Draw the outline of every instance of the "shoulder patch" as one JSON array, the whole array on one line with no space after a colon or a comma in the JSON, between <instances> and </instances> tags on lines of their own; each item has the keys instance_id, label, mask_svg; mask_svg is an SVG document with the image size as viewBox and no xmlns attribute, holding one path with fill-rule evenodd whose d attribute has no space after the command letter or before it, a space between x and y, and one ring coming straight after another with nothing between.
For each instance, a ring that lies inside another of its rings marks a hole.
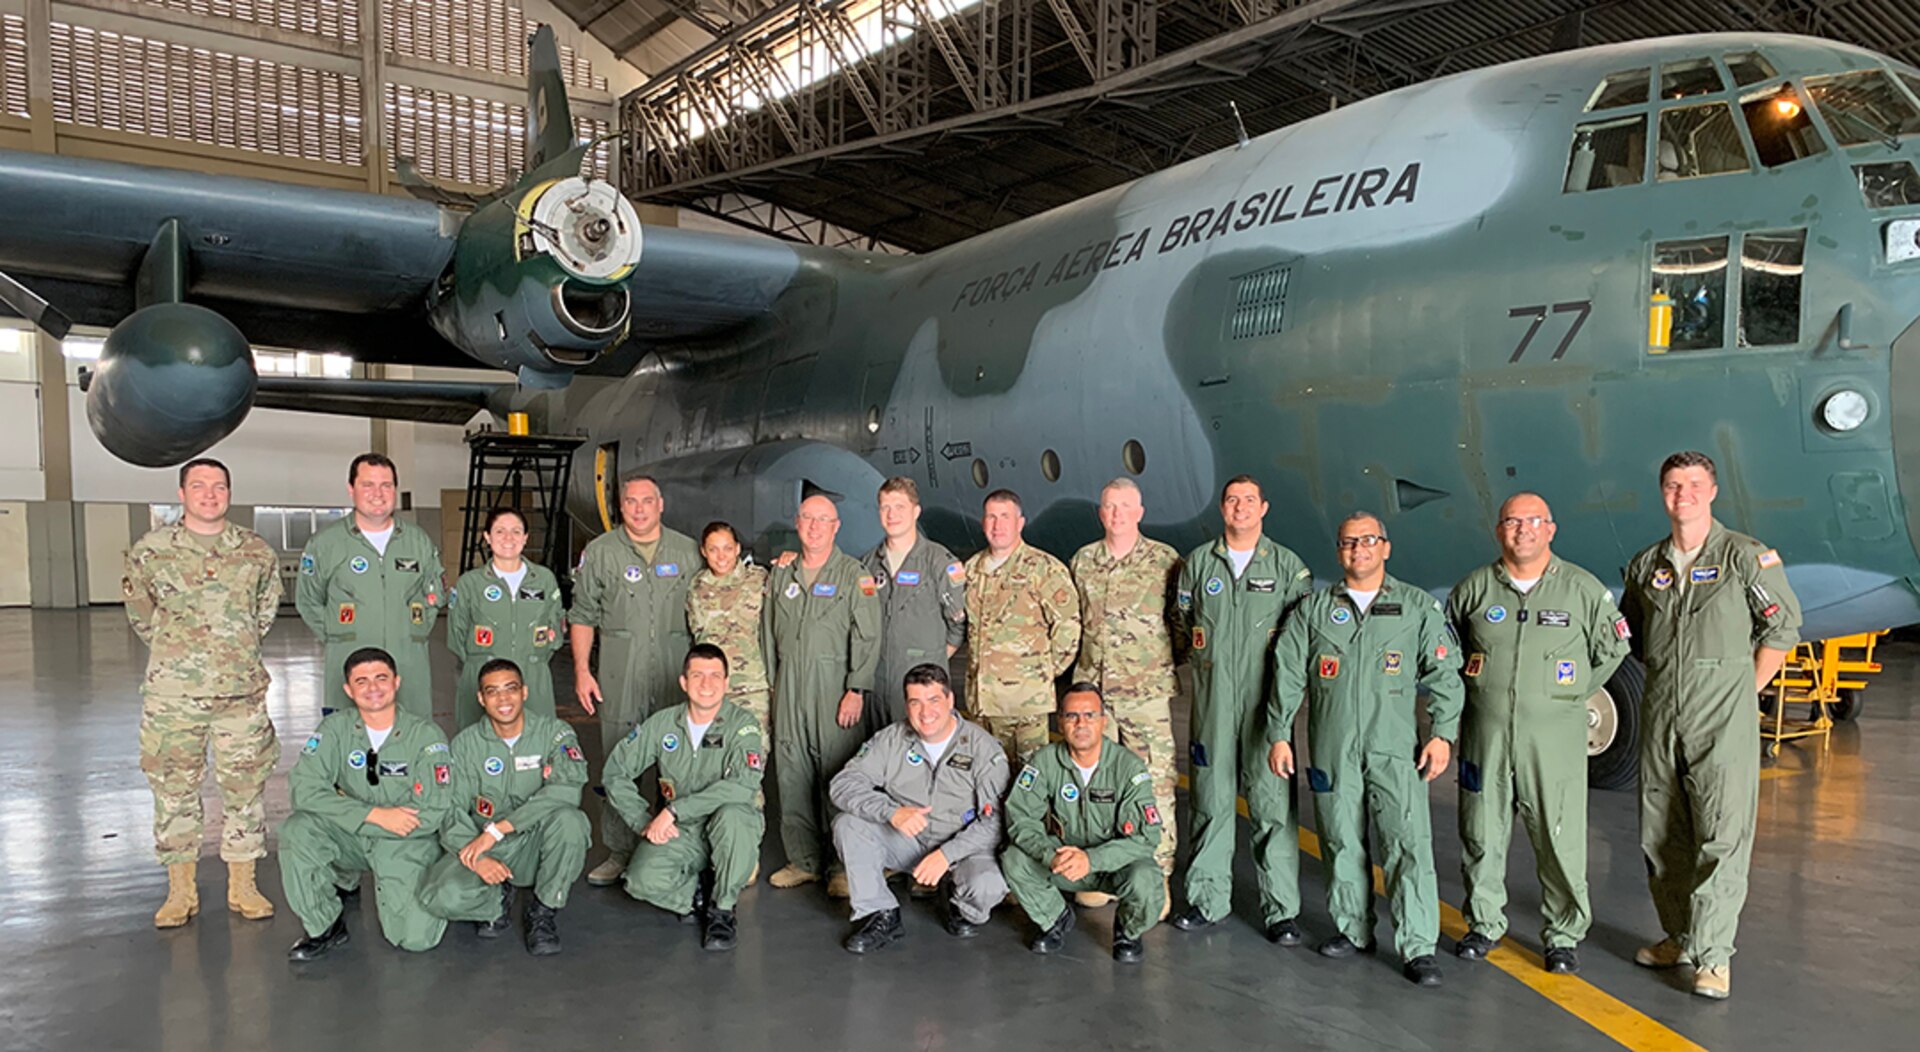
<instances>
[{"instance_id":1,"label":"shoulder patch","mask_svg":"<svg viewBox=\"0 0 1920 1052\"><path fill-rule=\"evenodd\" d=\"M1017 777L1016 785L1021 791L1032 791L1037 779L1037 769L1028 764Z\"/></svg>"},{"instance_id":2,"label":"shoulder patch","mask_svg":"<svg viewBox=\"0 0 1920 1052\"><path fill-rule=\"evenodd\" d=\"M1152 776L1150 772L1146 771L1141 771L1132 777L1131 784L1143 784L1151 781Z\"/></svg>"},{"instance_id":3,"label":"shoulder patch","mask_svg":"<svg viewBox=\"0 0 1920 1052\"><path fill-rule=\"evenodd\" d=\"M1308 579L1311 575L1311 569L1303 566L1295 575L1295 580L1303 580Z\"/></svg>"},{"instance_id":4,"label":"shoulder patch","mask_svg":"<svg viewBox=\"0 0 1920 1052\"><path fill-rule=\"evenodd\" d=\"M443 742L436 742L428 746L424 751L429 754L434 753L446 753L450 752L449 746Z\"/></svg>"},{"instance_id":5,"label":"shoulder patch","mask_svg":"<svg viewBox=\"0 0 1920 1052\"><path fill-rule=\"evenodd\" d=\"M1757 556L1759 567L1768 568L1778 567L1782 564L1782 560L1775 549L1767 549Z\"/></svg>"}]
</instances>

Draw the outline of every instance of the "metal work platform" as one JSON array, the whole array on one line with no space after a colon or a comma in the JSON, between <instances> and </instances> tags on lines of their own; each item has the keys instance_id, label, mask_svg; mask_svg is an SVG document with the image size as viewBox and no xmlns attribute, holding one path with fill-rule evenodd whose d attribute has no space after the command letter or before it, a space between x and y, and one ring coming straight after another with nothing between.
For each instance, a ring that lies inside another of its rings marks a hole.
<instances>
[{"instance_id":1,"label":"metal work platform","mask_svg":"<svg viewBox=\"0 0 1920 1052\"><path fill-rule=\"evenodd\" d=\"M555 571L565 585L564 565L570 553L570 522L564 505L575 451L586 440L581 436L519 435L488 429L467 434L470 454L457 573L464 573L488 557L482 537L487 514L494 507L510 507L520 510L529 529L525 556Z\"/></svg>"}]
</instances>

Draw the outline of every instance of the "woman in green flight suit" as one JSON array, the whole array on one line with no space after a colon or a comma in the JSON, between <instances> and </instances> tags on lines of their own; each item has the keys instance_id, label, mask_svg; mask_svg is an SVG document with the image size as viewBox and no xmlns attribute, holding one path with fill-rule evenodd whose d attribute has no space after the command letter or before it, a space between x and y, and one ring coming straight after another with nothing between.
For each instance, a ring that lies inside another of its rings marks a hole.
<instances>
[{"instance_id":1,"label":"woman in green flight suit","mask_svg":"<svg viewBox=\"0 0 1920 1052\"><path fill-rule=\"evenodd\" d=\"M564 609L557 580L550 570L521 558L527 539L526 519L513 508L494 508L487 517L485 533L491 560L459 577L448 616L448 645L460 666L454 710L458 729L479 722L484 713L476 697L479 668L493 658L509 658L520 666L527 694L524 710L548 716L557 714L548 663L565 638Z\"/></svg>"}]
</instances>

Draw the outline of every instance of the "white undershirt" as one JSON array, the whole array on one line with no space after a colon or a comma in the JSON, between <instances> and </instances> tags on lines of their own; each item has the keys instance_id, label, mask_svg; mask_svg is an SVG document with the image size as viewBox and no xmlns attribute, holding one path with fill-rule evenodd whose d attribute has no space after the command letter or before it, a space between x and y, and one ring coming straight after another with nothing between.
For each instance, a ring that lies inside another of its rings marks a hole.
<instances>
[{"instance_id":1,"label":"white undershirt","mask_svg":"<svg viewBox=\"0 0 1920 1052\"><path fill-rule=\"evenodd\" d=\"M390 725L387 729L377 730L370 727L366 729L372 750L377 752L385 743L391 734L393 729Z\"/></svg>"},{"instance_id":2,"label":"white undershirt","mask_svg":"<svg viewBox=\"0 0 1920 1052\"><path fill-rule=\"evenodd\" d=\"M519 570L510 572L501 570L496 563L493 567L495 573L508 585L507 594L509 598L515 597L527 573L526 566L523 562Z\"/></svg>"},{"instance_id":3,"label":"white undershirt","mask_svg":"<svg viewBox=\"0 0 1920 1052\"><path fill-rule=\"evenodd\" d=\"M509 738L502 739L503 743L512 748L515 746L522 736L520 734Z\"/></svg>"},{"instance_id":4,"label":"white undershirt","mask_svg":"<svg viewBox=\"0 0 1920 1052\"><path fill-rule=\"evenodd\" d=\"M1510 577L1509 582L1516 591L1523 595L1528 594L1533 587L1540 581L1539 577L1524 579Z\"/></svg>"},{"instance_id":5,"label":"white undershirt","mask_svg":"<svg viewBox=\"0 0 1920 1052\"><path fill-rule=\"evenodd\" d=\"M939 742L934 742L924 739L920 739L920 745L928 760L932 764L938 764L945 752L953 741L955 736L952 732L945 739Z\"/></svg>"},{"instance_id":6,"label":"white undershirt","mask_svg":"<svg viewBox=\"0 0 1920 1052\"><path fill-rule=\"evenodd\" d=\"M1227 554L1232 565L1235 579L1243 575L1255 552L1255 548L1242 551L1229 548Z\"/></svg>"},{"instance_id":7,"label":"white undershirt","mask_svg":"<svg viewBox=\"0 0 1920 1052\"><path fill-rule=\"evenodd\" d=\"M1366 613L1378 594L1379 589L1364 591L1349 588L1346 594L1360 612Z\"/></svg>"},{"instance_id":8,"label":"white undershirt","mask_svg":"<svg viewBox=\"0 0 1920 1052\"><path fill-rule=\"evenodd\" d=\"M390 524L386 529L379 531L362 530L362 535L383 557L393 532L393 528Z\"/></svg>"},{"instance_id":9,"label":"white undershirt","mask_svg":"<svg viewBox=\"0 0 1920 1052\"><path fill-rule=\"evenodd\" d=\"M709 720L705 723L695 723L689 715L686 720L690 742L693 751L698 751L707 730L713 721Z\"/></svg>"},{"instance_id":10,"label":"white undershirt","mask_svg":"<svg viewBox=\"0 0 1920 1052\"><path fill-rule=\"evenodd\" d=\"M1097 767L1097 763L1092 766L1081 766L1075 763L1074 766L1078 773L1081 784L1084 788L1089 782Z\"/></svg>"},{"instance_id":11,"label":"white undershirt","mask_svg":"<svg viewBox=\"0 0 1920 1052\"><path fill-rule=\"evenodd\" d=\"M1668 557L1674 568L1676 587L1683 592L1689 579L1689 571L1703 549L1705 542L1688 551L1680 551L1670 541L1667 547Z\"/></svg>"}]
</instances>

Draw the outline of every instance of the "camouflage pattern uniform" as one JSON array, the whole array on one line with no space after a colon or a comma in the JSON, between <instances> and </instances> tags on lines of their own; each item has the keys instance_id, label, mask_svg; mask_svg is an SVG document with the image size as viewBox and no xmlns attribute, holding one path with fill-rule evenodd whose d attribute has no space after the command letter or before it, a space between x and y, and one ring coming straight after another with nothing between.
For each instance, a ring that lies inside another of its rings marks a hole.
<instances>
[{"instance_id":1,"label":"camouflage pattern uniform","mask_svg":"<svg viewBox=\"0 0 1920 1052\"><path fill-rule=\"evenodd\" d=\"M141 764L153 790L155 852L163 865L198 861L202 835L201 783L204 776L209 737L223 806L222 860L243 863L265 857L264 791L277 759L277 739L263 701L269 680L258 646L274 619L282 593L274 552L258 535L230 523L208 543L178 524L146 534L127 554L123 592L131 627L151 651L142 690L145 700L140 736Z\"/></svg>"},{"instance_id":2,"label":"camouflage pattern uniform","mask_svg":"<svg viewBox=\"0 0 1920 1052\"><path fill-rule=\"evenodd\" d=\"M1081 633L1077 596L1066 566L1050 555L1021 542L997 569L989 569L990 551L984 550L971 557L965 568L966 610L972 647L965 701L969 714L1007 748L1010 763L1018 763L1048 742L1048 719L1055 706L1054 681L1071 666L1078 651Z\"/></svg>"},{"instance_id":3,"label":"camouflage pattern uniform","mask_svg":"<svg viewBox=\"0 0 1920 1052\"><path fill-rule=\"evenodd\" d=\"M1117 740L1141 758L1152 776L1153 797L1164 803L1164 824L1153 855L1164 876L1172 874L1177 838L1174 810L1177 770L1170 706L1177 687L1174 650L1169 620L1181 565L1179 554L1168 545L1142 536L1124 558L1114 559L1103 539L1083 547L1071 560L1071 571L1079 595L1082 638L1072 680L1097 684L1112 710Z\"/></svg>"},{"instance_id":4,"label":"camouflage pattern uniform","mask_svg":"<svg viewBox=\"0 0 1920 1052\"><path fill-rule=\"evenodd\" d=\"M759 725L763 741L771 741L769 725L770 687L761 645L760 626L769 572L764 567L743 563L723 578L703 569L695 575L687 599L687 618L694 644L707 643L719 646L726 655L728 668L728 700L752 713Z\"/></svg>"}]
</instances>

